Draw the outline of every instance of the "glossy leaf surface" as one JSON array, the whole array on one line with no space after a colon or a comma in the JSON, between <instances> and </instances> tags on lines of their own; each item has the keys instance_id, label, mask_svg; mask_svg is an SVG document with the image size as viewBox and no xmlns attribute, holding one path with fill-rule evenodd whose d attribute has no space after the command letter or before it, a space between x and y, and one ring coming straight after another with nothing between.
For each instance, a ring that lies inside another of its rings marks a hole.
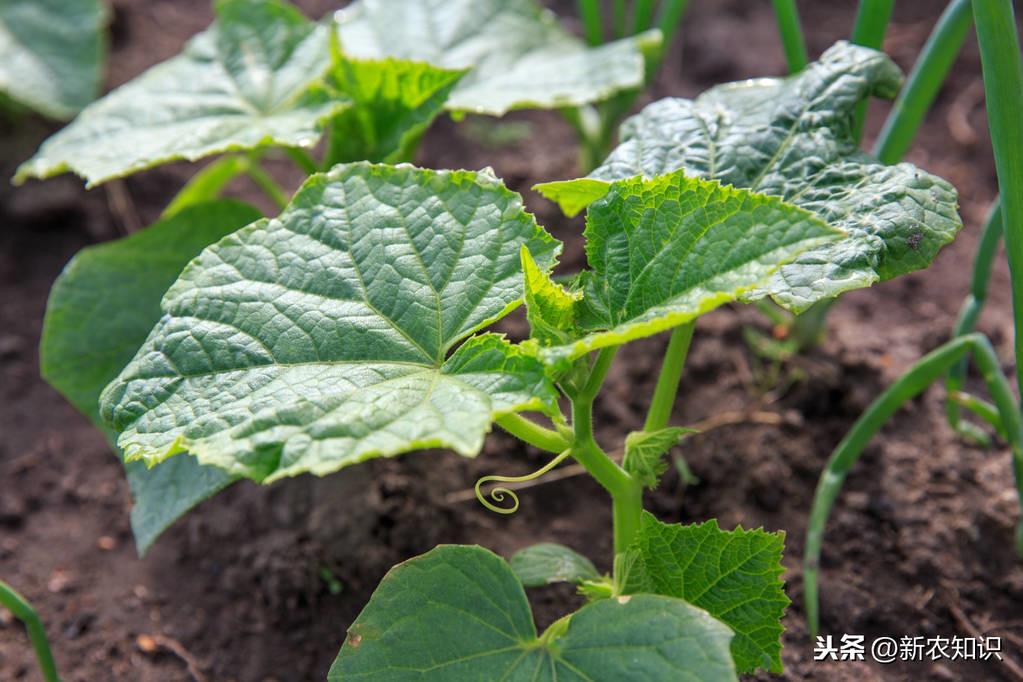
<instances>
[{"instance_id":1,"label":"glossy leaf surface","mask_svg":"<svg viewBox=\"0 0 1023 682\"><path fill-rule=\"evenodd\" d=\"M322 475L368 458L433 447L449 447L466 456L476 455L494 416L523 409L551 410L556 395L539 360L491 333L460 342L521 304L520 248L525 245L542 264L551 263L560 247L523 209L520 197L487 172L439 171L358 163L310 177L278 218L251 224L207 249L186 269L162 300L164 314L140 352L103 394L102 415L121 434L118 441L128 459L156 463L184 450L233 474L265 481L305 472Z\"/></svg>"},{"instance_id":2,"label":"glossy leaf surface","mask_svg":"<svg viewBox=\"0 0 1023 682\"><path fill-rule=\"evenodd\" d=\"M93 185L180 158L192 161L217 153L253 149L268 145L311 147L318 141L324 121L348 105L320 85L329 65L329 25L311 23L292 6L279 0L219 0L216 4L217 19L209 29L190 40L181 54L157 65L87 108L74 122L45 142L37 154L20 168L16 178L45 177L72 170Z\"/></svg>"},{"instance_id":3,"label":"glossy leaf surface","mask_svg":"<svg viewBox=\"0 0 1023 682\"><path fill-rule=\"evenodd\" d=\"M454 69L472 68L453 91L447 103L448 109L498 115L517 108L554 108L580 105L605 99L619 91L642 86L644 74L643 50L659 46L659 34L654 32L589 48L561 27L555 17L533 0L428 0L412 3L401 0L360 0L338 13L342 48L346 53L359 58L397 57Z\"/></svg>"},{"instance_id":4,"label":"glossy leaf surface","mask_svg":"<svg viewBox=\"0 0 1023 682\"><path fill-rule=\"evenodd\" d=\"M349 629L346 640L328 675L330 682L361 680L483 680L608 682L624 680L722 682L737 680L728 647L729 629L699 609L680 600L657 595L641 595L599 601L586 606L538 638L524 590L507 563L489 551L475 546L442 546L393 568L379 585L369 603Z\"/></svg>"}]
</instances>

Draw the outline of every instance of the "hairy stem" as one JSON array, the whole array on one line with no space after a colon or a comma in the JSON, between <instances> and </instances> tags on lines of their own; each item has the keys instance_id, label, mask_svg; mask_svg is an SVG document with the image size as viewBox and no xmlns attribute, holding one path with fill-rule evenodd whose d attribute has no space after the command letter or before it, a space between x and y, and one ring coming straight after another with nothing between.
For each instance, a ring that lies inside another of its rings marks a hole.
<instances>
[{"instance_id":1,"label":"hairy stem","mask_svg":"<svg viewBox=\"0 0 1023 682\"><path fill-rule=\"evenodd\" d=\"M894 0L860 0L851 38L853 43L875 49L881 49L886 31L894 5ZM869 100L865 99L857 106L854 130L858 141L861 137L863 125Z\"/></svg>"},{"instance_id":2,"label":"hairy stem","mask_svg":"<svg viewBox=\"0 0 1023 682\"><path fill-rule=\"evenodd\" d=\"M530 445L542 450L554 453L560 453L571 445L562 435L551 429L546 428L516 413L509 413L498 418L496 422L503 430Z\"/></svg>"},{"instance_id":3,"label":"hairy stem","mask_svg":"<svg viewBox=\"0 0 1023 682\"><path fill-rule=\"evenodd\" d=\"M924 46L884 125L873 151L881 162L890 165L900 161L912 142L924 117L945 80L952 65L960 51L972 22L971 0L952 0L944 11Z\"/></svg>"},{"instance_id":4,"label":"hairy stem","mask_svg":"<svg viewBox=\"0 0 1023 682\"><path fill-rule=\"evenodd\" d=\"M899 407L919 394L969 352L976 363L993 398L1010 445L1018 496L1023 507L1023 420L1006 378L1001 371L995 352L986 337L978 332L954 339L925 356L875 400L834 450L817 485L807 531L803 562L805 606L811 637L816 635L819 623L818 569L824 530L831 510L848 472L856 463L870 440ZM1016 531L1016 550L1023 556L1023 520Z\"/></svg>"},{"instance_id":5,"label":"hairy stem","mask_svg":"<svg viewBox=\"0 0 1023 682\"><path fill-rule=\"evenodd\" d=\"M1014 314L1016 370L1019 386L1023 389L1023 150L1023 70L1012 0L985 0L974 4L974 17L981 57L986 104L1000 190L1005 243L1009 264Z\"/></svg>"},{"instance_id":6,"label":"hairy stem","mask_svg":"<svg viewBox=\"0 0 1023 682\"><path fill-rule=\"evenodd\" d=\"M773 0L773 4L780 36L788 67L790 73L796 73L805 68L808 62L808 56L804 37L795 0Z\"/></svg>"},{"instance_id":7,"label":"hairy stem","mask_svg":"<svg viewBox=\"0 0 1023 682\"><path fill-rule=\"evenodd\" d=\"M46 682L59 682L59 677L44 627L38 614L28 601L10 586L0 579L0 604L6 608L24 624L35 652L40 670Z\"/></svg>"},{"instance_id":8,"label":"hairy stem","mask_svg":"<svg viewBox=\"0 0 1023 682\"><path fill-rule=\"evenodd\" d=\"M681 377L693 334L695 323L687 323L676 328L672 331L669 343L665 353L660 373L656 385L644 426L644 431L655 431L666 427L670 419L680 383Z\"/></svg>"}]
</instances>

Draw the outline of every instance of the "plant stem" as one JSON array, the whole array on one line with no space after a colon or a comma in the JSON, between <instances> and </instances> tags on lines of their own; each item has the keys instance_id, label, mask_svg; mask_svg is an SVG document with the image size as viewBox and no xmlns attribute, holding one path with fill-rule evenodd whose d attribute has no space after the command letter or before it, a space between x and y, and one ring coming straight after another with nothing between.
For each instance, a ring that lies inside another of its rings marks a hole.
<instances>
[{"instance_id":1,"label":"plant stem","mask_svg":"<svg viewBox=\"0 0 1023 682\"><path fill-rule=\"evenodd\" d=\"M594 438L592 422L592 405L617 351L617 346L600 349L588 379L573 401L572 410L572 424L574 431L574 441L572 445L572 455L609 493L612 498L614 525L614 546L616 554L623 552L631 545L639 529L642 509L642 485L630 475L601 449Z\"/></svg>"},{"instance_id":2,"label":"plant stem","mask_svg":"<svg viewBox=\"0 0 1023 682\"><path fill-rule=\"evenodd\" d=\"M584 33L587 42L592 46L600 45L603 40L603 32L602 19L600 7L600 0L577 0L577 6L579 15L583 25Z\"/></svg>"},{"instance_id":3,"label":"plant stem","mask_svg":"<svg viewBox=\"0 0 1023 682\"><path fill-rule=\"evenodd\" d=\"M655 8L655 0L635 0L635 5L633 11L633 19L632 32L636 34L640 33L652 27Z\"/></svg>"},{"instance_id":4,"label":"plant stem","mask_svg":"<svg viewBox=\"0 0 1023 682\"><path fill-rule=\"evenodd\" d=\"M890 165L900 161L911 144L924 117L945 80L950 69L960 51L972 22L971 0L952 0L946 8L924 46L903 89L900 93L885 123L874 148L874 153L882 163Z\"/></svg>"},{"instance_id":5,"label":"plant stem","mask_svg":"<svg viewBox=\"0 0 1023 682\"><path fill-rule=\"evenodd\" d=\"M61 682L56 667L44 627L38 614L25 598L6 583L0 580L0 604L6 608L17 618L23 622L35 652L40 670L46 682Z\"/></svg>"},{"instance_id":6,"label":"plant stem","mask_svg":"<svg viewBox=\"0 0 1023 682\"><path fill-rule=\"evenodd\" d=\"M288 201L287 196L284 191L268 173L255 161L246 169L247 173L256 184L278 207L282 209L287 205Z\"/></svg>"},{"instance_id":7,"label":"plant stem","mask_svg":"<svg viewBox=\"0 0 1023 682\"><path fill-rule=\"evenodd\" d=\"M179 212L185 208L198 202L211 200L219 196L228 183L237 176L246 172L253 162L246 156L230 155L222 157L206 166L189 180L175 196L163 211L161 218L168 218Z\"/></svg>"},{"instance_id":8,"label":"plant stem","mask_svg":"<svg viewBox=\"0 0 1023 682\"><path fill-rule=\"evenodd\" d=\"M681 20L690 0L665 0L661 13L658 26L662 34L662 52L667 52L681 23Z\"/></svg>"},{"instance_id":9,"label":"plant stem","mask_svg":"<svg viewBox=\"0 0 1023 682\"><path fill-rule=\"evenodd\" d=\"M784 51L790 74L801 71L808 64L808 56L804 37L801 27L797 8L794 0L773 0L774 9Z\"/></svg>"},{"instance_id":10,"label":"plant stem","mask_svg":"<svg viewBox=\"0 0 1023 682\"><path fill-rule=\"evenodd\" d=\"M308 175L312 175L320 170L319 166L310 154L306 150L296 147L284 147L286 153L293 161L296 165Z\"/></svg>"},{"instance_id":11,"label":"plant stem","mask_svg":"<svg viewBox=\"0 0 1023 682\"><path fill-rule=\"evenodd\" d=\"M828 313L838 298L828 298L814 303L804 312L794 317L789 328L789 336L795 343L797 348L801 350L815 346L820 343L824 335Z\"/></svg>"},{"instance_id":12,"label":"plant stem","mask_svg":"<svg viewBox=\"0 0 1023 682\"><path fill-rule=\"evenodd\" d=\"M625 0L612 0L612 18L615 38L621 38L625 37L627 30L627 13Z\"/></svg>"},{"instance_id":13,"label":"plant stem","mask_svg":"<svg viewBox=\"0 0 1023 682\"><path fill-rule=\"evenodd\" d=\"M1007 379L1002 373L994 350L985 336L978 332L954 339L923 357L875 400L834 450L817 485L807 531L803 562L804 572L804 598L810 635L815 637L818 630L818 572L823 533L831 510L848 472L856 463L870 440L899 407L919 394L969 352L975 361L993 398L1010 445L1018 497L1023 507L1023 420ZM1016 530L1016 550L1023 556L1023 519Z\"/></svg>"},{"instance_id":14,"label":"plant stem","mask_svg":"<svg viewBox=\"0 0 1023 682\"><path fill-rule=\"evenodd\" d=\"M970 293L966 298L961 308L953 334L957 337L973 332L986 301L989 281L994 261L1002 234L1002 211L1000 198L993 205L986 220L974 259ZM968 362L964 359L953 366L946 379L946 392L951 394L960 390L965 383ZM946 413L949 424L957 431L963 431L963 424L960 419L960 405L951 399L946 402Z\"/></svg>"},{"instance_id":15,"label":"plant stem","mask_svg":"<svg viewBox=\"0 0 1023 682\"><path fill-rule=\"evenodd\" d=\"M544 427L516 413L509 413L498 418L496 422L501 428L517 438L539 449L554 453L560 453L569 447L570 443L556 431Z\"/></svg>"},{"instance_id":16,"label":"plant stem","mask_svg":"<svg viewBox=\"0 0 1023 682\"><path fill-rule=\"evenodd\" d=\"M658 378L644 426L645 431L655 431L665 428L670 420L682 373L692 338L695 324L691 322L677 327L672 331L669 343L664 355L660 374Z\"/></svg>"},{"instance_id":17,"label":"plant stem","mask_svg":"<svg viewBox=\"0 0 1023 682\"><path fill-rule=\"evenodd\" d=\"M858 8L851 39L853 43L875 49L881 49L886 31L894 5L894 0L861 0ZM857 105L854 129L857 141L862 137L862 130L869 100L865 99Z\"/></svg>"},{"instance_id":18,"label":"plant stem","mask_svg":"<svg viewBox=\"0 0 1023 682\"><path fill-rule=\"evenodd\" d=\"M1014 344L1018 385L1023 389L1023 150L1023 68L1012 0L985 0L974 4L974 16L981 58L987 110L1001 197L1004 237L1010 272L1014 317Z\"/></svg>"}]
</instances>

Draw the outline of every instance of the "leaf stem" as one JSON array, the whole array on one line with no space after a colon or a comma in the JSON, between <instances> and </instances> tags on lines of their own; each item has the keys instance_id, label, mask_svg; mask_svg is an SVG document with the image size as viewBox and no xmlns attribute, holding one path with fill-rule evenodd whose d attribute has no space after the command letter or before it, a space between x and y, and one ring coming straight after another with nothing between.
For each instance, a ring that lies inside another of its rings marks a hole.
<instances>
[{"instance_id":1,"label":"leaf stem","mask_svg":"<svg viewBox=\"0 0 1023 682\"><path fill-rule=\"evenodd\" d=\"M993 146L1000 191L1005 244L1009 264L1014 316L1014 345L1018 384L1023 390L1023 151L1023 69L1012 0L985 0L974 3L973 10L980 51L990 133Z\"/></svg>"},{"instance_id":2,"label":"leaf stem","mask_svg":"<svg viewBox=\"0 0 1023 682\"><path fill-rule=\"evenodd\" d=\"M677 327L672 331L669 343L665 352L660 374L658 378L643 429L649 432L665 428L669 422L680 383L682 373L692 338L695 324L691 322Z\"/></svg>"},{"instance_id":3,"label":"leaf stem","mask_svg":"<svg viewBox=\"0 0 1023 682\"><path fill-rule=\"evenodd\" d=\"M773 4L780 36L788 67L790 73L797 73L808 65L808 58L805 40L801 27L798 11L794 0L773 0Z\"/></svg>"},{"instance_id":4,"label":"leaf stem","mask_svg":"<svg viewBox=\"0 0 1023 682\"><path fill-rule=\"evenodd\" d=\"M257 162L252 162L245 171L261 190L282 210L288 204L287 196L284 191L276 182Z\"/></svg>"},{"instance_id":5,"label":"leaf stem","mask_svg":"<svg viewBox=\"0 0 1023 682\"><path fill-rule=\"evenodd\" d=\"M625 0L612 0L612 16L614 32L614 36L619 39L625 37L627 30L627 13Z\"/></svg>"},{"instance_id":6,"label":"leaf stem","mask_svg":"<svg viewBox=\"0 0 1023 682\"><path fill-rule=\"evenodd\" d=\"M311 155L306 150L296 147L284 147L285 152L300 169L304 171L307 175L311 175L317 173L320 169L319 165Z\"/></svg>"},{"instance_id":7,"label":"leaf stem","mask_svg":"<svg viewBox=\"0 0 1023 682\"><path fill-rule=\"evenodd\" d=\"M570 443L562 435L551 429L546 428L516 413L509 413L498 418L496 422L503 430L530 445L542 450L554 453L560 453L569 447Z\"/></svg>"},{"instance_id":8,"label":"leaf stem","mask_svg":"<svg viewBox=\"0 0 1023 682\"><path fill-rule=\"evenodd\" d=\"M789 338L793 340L797 348L801 350L813 347L820 343L824 336L828 314L833 306L837 301L837 297L819 300L802 313L794 317L789 327Z\"/></svg>"},{"instance_id":9,"label":"leaf stem","mask_svg":"<svg viewBox=\"0 0 1023 682\"><path fill-rule=\"evenodd\" d=\"M954 339L923 357L875 400L834 450L817 485L807 531L803 562L805 603L810 634L816 636L819 624L818 573L823 534L831 510L848 472L855 465L869 441L902 405L919 394L968 353L976 363L993 398L1011 450L1018 497L1023 507L1023 420L1007 379L1001 371L994 349L983 334L974 333ZM1016 551L1023 557L1023 519L1016 530Z\"/></svg>"},{"instance_id":10,"label":"leaf stem","mask_svg":"<svg viewBox=\"0 0 1023 682\"><path fill-rule=\"evenodd\" d=\"M946 8L924 46L882 129L874 148L874 153L883 164L890 165L900 161L909 147L934 99L944 82L950 69L961 49L972 22L971 0L952 0Z\"/></svg>"},{"instance_id":11,"label":"leaf stem","mask_svg":"<svg viewBox=\"0 0 1023 682\"><path fill-rule=\"evenodd\" d=\"M880 50L883 44L884 37L894 6L894 0L860 0L851 37L851 41L856 44ZM856 111L854 129L856 140L861 139L863 126L869 101L866 97L857 107Z\"/></svg>"},{"instance_id":12,"label":"leaf stem","mask_svg":"<svg viewBox=\"0 0 1023 682\"><path fill-rule=\"evenodd\" d=\"M56 667L45 630L39 615L26 599L6 583L0 580L0 604L6 608L17 618L23 622L35 652L40 670L46 682L61 682Z\"/></svg>"}]
</instances>

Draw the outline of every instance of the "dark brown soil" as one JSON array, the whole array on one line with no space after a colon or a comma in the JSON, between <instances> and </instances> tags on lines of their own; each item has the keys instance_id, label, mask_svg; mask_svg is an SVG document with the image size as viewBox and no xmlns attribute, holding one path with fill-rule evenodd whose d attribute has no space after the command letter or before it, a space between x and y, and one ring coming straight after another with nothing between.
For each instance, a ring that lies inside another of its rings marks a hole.
<instances>
[{"instance_id":1,"label":"dark brown soil","mask_svg":"<svg viewBox=\"0 0 1023 682\"><path fill-rule=\"evenodd\" d=\"M562 542L590 554L606 570L610 554L610 506L599 487L580 476L526 490L519 514L501 518L458 496L483 473L517 473L537 467L543 457L496 433L476 461L437 451L374 463L319 482L305 477L264 488L242 483L200 507L163 537L145 559L136 559L128 524L129 495L118 464L97 432L38 377L37 345L48 288L64 263L81 247L152 221L192 169L172 165L87 194L71 177L0 191L0 574L34 601L47 623L65 679L72 680L322 680L351 622L388 566L443 542L477 542L505 555L536 541ZM749 309L722 309L701 320L675 418L681 424L725 416L735 422L692 438L683 452L700 483L683 490L674 473L648 498L649 507L667 521L719 518L722 525L787 530L787 589L794 602L786 617L785 680L1012 680L1006 664L906 663L814 663L805 628L799 560L812 490L826 456L870 400L915 359L946 339L967 286L980 221L997 188L985 126L976 47L970 42L909 159L951 180L959 188L966 229L930 270L847 296L834 309L825 346L785 370L808 376L785 388L760 368L741 339L743 325L764 325ZM829 527L823 559L823 630L833 634L912 636L1001 635L1007 657L1023 664L1023 570L1010 549L1017 509L1006 447L986 451L963 444L943 423L941 390L935 388L900 412L855 467ZM487 120L458 127L444 120L430 132L420 155L423 165L476 168L491 164L568 246L567 263L579 262L580 222L566 220L528 189L536 181L573 176L574 150L570 130L555 114L513 115L532 135L512 146L494 147ZM715 82L784 72L768 2L693 2L681 36L650 96L694 95ZM210 19L206 0L116 0L109 85L117 85L172 54ZM639 343L615 363L598 414L601 440L612 447L641 422L663 337ZM910 66L943 2L899 3L886 48L905 69ZM849 32L855 2L800 4L813 55ZM1010 370L1011 317L1005 264L996 270L981 328L990 334ZM0 680L36 680L37 673L20 627L0 619ZM32 119L3 125L0 176L29 154L49 128ZM578 604L570 589L548 589L533 595L543 624ZM317 17L334 3L317 0L300 4ZM876 105L868 129L876 132L887 106ZM340 580L341 594L331 594L324 571ZM523 321L512 318L505 327L521 333Z\"/></svg>"}]
</instances>

